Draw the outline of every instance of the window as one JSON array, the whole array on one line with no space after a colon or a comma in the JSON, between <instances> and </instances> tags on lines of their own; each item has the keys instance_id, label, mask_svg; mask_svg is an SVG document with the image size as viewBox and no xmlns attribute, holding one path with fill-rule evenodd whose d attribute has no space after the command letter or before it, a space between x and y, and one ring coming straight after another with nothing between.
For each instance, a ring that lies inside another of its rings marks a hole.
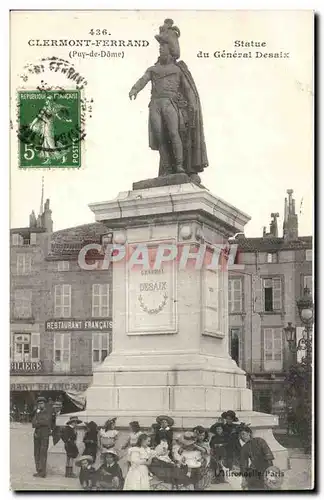
<instances>
[{"instance_id":1,"label":"window","mask_svg":"<svg viewBox=\"0 0 324 500\"><path fill-rule=\"evenodd\" d=\"M240 313L242 310L242 280L240 279L230 279L228 283L228 295L229 309L229 313Z\"/></svg>"},{"instance_id":2,"label":"window","mask_svg":"<svg viewBox=\"0 0 324 500\"><path fill-rule=\"evenodd\" d=\"M283 366L283 356L282 333L282 328L264 328L264 370L269 371L278 371L282 370Z\"/></svg>"},{"instance_id":3,"label":"window","mask_svg":"<svg viewBox=\"0 0 324 500\"><path fill-rule=\"evenodd\" d=\"M107 356L109 352L109 333L99 332L101 333L94 333L92 340L92 363L93 367L94 367L102 363Z\"/></svg>"},{"instance_id":4,"label":"window","mask_svg":"<svg viewBox=\"0 0 324 500\"><path fill-rule=\"evenodd\" d=\"M36 233L31 233L30 236L30 244L32 245L36 245L37 241L37 237Z\"/></svg>"},{"instance_id":5,"label":"window","mask_svg":"<svg viewBox=\"0 0 324 500\"><path fill-rule=\"evenodd\" d=\"M70 369L70 333L55 333L54 338L54 371L63 372L61 371L68 372Z\"/></svg>"},{"instance_id":6,"label":"window","mask_svg":"<svg viewBox=\"0 0 324 500\"><path fill-rule=\"evenodd\" d=\"M12 234L12 245L14 246L18 246L22 245L23 239L20 234Z\"/></svg>"},{"instance_id":7,"label":"window","mask_svg":"<svg viewBox=\"0 0 324 500\"><path fill-rule=\"evenodd\" d=\"M22 362L39 361L39 342L40 338L39 333L15 333L13 340L13 347L11 357L11 361L16 362Z\"/></svg>"},{"instance_id":8,"label":"window","mask_svg":"<svg viewBox=\"0 0 324 500\"><path fill-rule=\"evenodd\" d=\"M109 284L94 284L92 288L92 317L107 317L109 314Z\"/></svg>"},{"instance_id":9,"label":"window","mask_svg":"<svg viewBox=\"0 0 324 500\"><path fill-rule=\"evenodd\" d=\"M18 275L29 274L31 271L31 255L29 254L17 254L17 273Z\"/></svg>"},{"instance_id":10,"label":"window","mask_svg":"<svg viewBox=\"0 0 324 500\"><path fill-rule=\"evenodd\" d=\"M32 291L27 289L21 289L19 290L15 290L14 297L14 317L19 318L30 318L32 315Z\"/></svg>"},{"instance_id":11,"label":"window","mask_svg":"<svg viewBox=\"0 0 324 500\"><path fill-rule=\"evenodd\" d=\"M57 266L57 270L60 271L69 271L69 267L70 263L69 261L58 261Z\"/></svg>"},{"instance_id":12,"label":"window","mask_svg":"<svg viewBox=\"0 0 324 500\"><path fill-rule=\"evenodd\" d=\"M308 249L305 251L305 255L306 261L312 261L312 249Z\"/></svg>"},{"instance_id":13,"label":"window","mask_svg":"<svg viewBox=\"0 0 324 500\"><path fill-rule=\"evenodd\" d=\"M71 317L71 285L67 284L62 285L55 285L55 317Z\"/></svg>"},{"instance_id":14,"label":"window","mask_svg":"<svg viewBox=\"0 0 324 500\"><path fill-rule=\"evenodd\" d=\"M278 261L278 257L277 253L268 253L267 256L267 263L277 263Z\"/></svg>"},{"instance_id":15,"label":"window","mask_svg":"<svg viewBox=\"0 0 324 500\"><path fill-rule=\"evenodd\" d=\"M280 311L282 308L282 285L280 276L275 278L271 278L263 279L263 299L264 311L267 312Z\"/></svg>"},{"instance_id":16,"label":"window","mask_svg":"<svg viewBox=\"0 0 324 500\"><path fill-rule=\"evenodd\" d=\"M230 331L230 353L231 357L237 364L239 367L240 354L239 356L240 346L240 329L238 328L231 328Z\"/></svg>"},{"instance_id":17,"label":"window","mask_svg":"<svg viewBox=\"0 0 324 500\"><path fill-rule=\"evenodd\" d=\"M312 285L313 287L312 279L312 275L308 275L303 277L303 291L306 288L308 288L312 294Z\"/></svg>"}]
</instances>

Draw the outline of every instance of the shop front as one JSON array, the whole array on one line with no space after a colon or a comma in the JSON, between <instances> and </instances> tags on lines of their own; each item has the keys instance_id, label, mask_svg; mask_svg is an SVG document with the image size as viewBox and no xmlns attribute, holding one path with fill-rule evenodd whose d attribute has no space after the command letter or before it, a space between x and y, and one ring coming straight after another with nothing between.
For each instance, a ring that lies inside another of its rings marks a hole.
<instances>
[{"instance_id":1,"label":"shop front","mask_svg":"<svg viewBox=\"0 0 324 500\"><path fill-rule=\"evenodd\" d=\"M27 410L30 415L35 405L38 396L42 396L53 403L57 402L61 402L61 413L67 413L71 411L77 411L82 409L84 397L84 393L92 381L92 375L81 375L75 376L67 375L58 376L60 375L20 374L11 374L10 379L10 409L16 408L12 414L12 419L20 421L28 420L25 415Z\"/></svg>"}]
</instances>

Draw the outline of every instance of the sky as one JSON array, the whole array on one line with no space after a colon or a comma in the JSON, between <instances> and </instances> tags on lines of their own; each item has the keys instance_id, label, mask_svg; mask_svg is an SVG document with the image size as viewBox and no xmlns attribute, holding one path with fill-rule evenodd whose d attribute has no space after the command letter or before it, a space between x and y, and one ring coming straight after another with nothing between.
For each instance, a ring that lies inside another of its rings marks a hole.
<instances>
[{"instance_id":1,"label":"sky","mask_svg":"<svg viewBox=\"0 0 324 500\"><path fill-rule=\"evenodd\" d=\"M12 12L11 27L11 167L11 227L27 226L31 210L39 211L43 176L45 198L50 198L55 230L95 221L87 204L115 198L119 192L131 190L133 182L158 176L158 152L149 150L147 127L150 84L133 101L129 100L128 93L133 84L158 57L158 44L154 38L165 18L172 17L180 30L181 59L185 61L194 77L201 101L209 165L202 175L202 183L213 193L252 217L245 230L247 237L262 236L262 226L269 226L271 212L280 212L279 226L281 230L286 190L293 189L299 221L299 235L311 235L313 225L313 20L311 11L177 11L167 12L161 11L47 12ZM42 77L33 75L26 83L20 78L26 64L37 64L41 58L54 56L68 60L88 82L85 91L86 99L93 99L92 112L86 123L86 137L82 145L82 168L78 170L38 169L20 170L18 165L17 116L16 92L20 90L36 88L42 78L50 85L60 85L68 90L72 86L65 76L48 72ZM82 58L80 54L90 49L78 47L79 56L69 58L70 47L29 47L28 39L71 39L149 40L149 47L131 47L120 49L105 46L95 50L124 51L124 58ZM251 58L214 58L214 51L232 51L289 52L289 59ZM261 49L234 48L234 41L264 41L267 45ZM111 35L89 35L91 29L106 29ZM209 58L197 58L198 51L209 52Z\"/></svg>"}]
</instances>

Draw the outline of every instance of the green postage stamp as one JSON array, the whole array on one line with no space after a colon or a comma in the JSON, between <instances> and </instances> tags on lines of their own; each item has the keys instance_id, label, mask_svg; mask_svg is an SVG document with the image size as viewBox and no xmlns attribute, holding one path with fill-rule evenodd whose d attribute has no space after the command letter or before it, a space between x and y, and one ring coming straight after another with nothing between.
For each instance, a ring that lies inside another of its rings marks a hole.
<instances>
[{"instance_id":1,"label":"green postage stamp","mask_svg":"<svg viewBox=\"0 0 324 500\"><path fill-rule=\"evenodd\" d=\"M85 135L81 128L81 103L80 90L30 90L26 91L18 91L19 127L19 168L81 168L81 142Z\"/></svg>"}]
</instances>

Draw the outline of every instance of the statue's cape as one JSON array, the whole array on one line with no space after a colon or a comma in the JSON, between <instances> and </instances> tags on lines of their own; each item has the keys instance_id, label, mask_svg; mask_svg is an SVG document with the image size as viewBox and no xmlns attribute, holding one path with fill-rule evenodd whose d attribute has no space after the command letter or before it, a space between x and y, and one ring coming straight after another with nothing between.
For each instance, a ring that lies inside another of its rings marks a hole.
<instances>
[{"instance_id":1,"label":"statue's cape","mask_svg":"<svg viewBox=\"0 0 324 500\"><path fill-rule=\"evenodd\" d=\"M193 115L191 123L189 125L188 134L186 134L186 145L184 145L185 161L185 170L189 173L193 173L202 172L208 165L208 161L205 141L204 134L202 113L199 95L194 80L186 64L182 61L176 63L181 70L192 92L189 101L189 105L193 110Z\"/></svg>"}]
</instances>

